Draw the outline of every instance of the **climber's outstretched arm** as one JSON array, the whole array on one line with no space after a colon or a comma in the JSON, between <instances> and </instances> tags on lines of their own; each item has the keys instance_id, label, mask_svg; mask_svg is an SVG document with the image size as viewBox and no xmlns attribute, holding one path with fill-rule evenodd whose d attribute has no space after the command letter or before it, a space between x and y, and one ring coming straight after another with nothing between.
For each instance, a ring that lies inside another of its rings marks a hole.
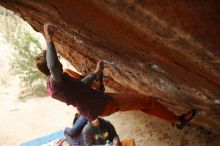
<instances>
[{"instance_id":1,"label":"climber's outstretched arm","mask_svg":"<svg viewBox=\"0 0 220 146\"><path fill-rule=\"evenodd\" d=\"M102 75L102 73L104 69L104 62L100 60L97 64L95 71L91 74L87 76L81 80L84 84L89 85L96 79L97 79L97 78L101 73Z\"/></svg>"},{"instance_id":2,"label":"climber's outstretched arm","mask_svg":"<svg viewBox=\"0 0 220 146\"><path fill-rule=\"evenodd\" d=\"M48 23L44 25L44 30L45 36L47 43L47 51L46 55L47 65L51 73L51 75L52 79L56 81L57 82L61 82L61 75L63 71L62 66L62 65L59 60L56 52L54 44L52 40L52 39L54 32L54 26L52 26L52 25Z\"/></svg>"}]
</instances>

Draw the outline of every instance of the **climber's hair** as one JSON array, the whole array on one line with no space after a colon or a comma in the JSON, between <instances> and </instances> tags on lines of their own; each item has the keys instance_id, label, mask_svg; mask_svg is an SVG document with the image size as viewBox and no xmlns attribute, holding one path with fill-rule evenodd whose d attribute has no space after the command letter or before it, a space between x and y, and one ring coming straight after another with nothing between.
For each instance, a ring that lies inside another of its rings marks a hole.
<instances>
[{"instance_id":1,"label":"climber's hair","mask_svg":"<svg viewBox=\"0 0 220 146\"><path fill-rule=\"evenodd\" d=\"M46 57L46 50L43 50L42 52L35 57L35 63L37 68L43 73L47 76L51 75L50 74L50 71L47 66Z\"/></svg>"}]
</instances>

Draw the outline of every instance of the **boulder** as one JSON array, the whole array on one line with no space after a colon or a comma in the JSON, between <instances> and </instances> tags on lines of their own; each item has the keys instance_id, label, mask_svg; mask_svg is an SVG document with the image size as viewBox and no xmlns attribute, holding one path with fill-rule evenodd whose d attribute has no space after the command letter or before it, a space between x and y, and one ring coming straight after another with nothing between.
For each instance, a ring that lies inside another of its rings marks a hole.
<instances>
[{"instance_id":1,"label":"boulder","mask_svg":"<svg viewBox=\"0 0 220 146\"><path fill-rule=\"evenodd\" d=\"M0 5L17 13L37 31L43 33L43 26L46 21L56 25L57 29L54 38L55 45L58 52L65 58L79 71L84 74L90 73L95 67L97 61L101 59L109 63L105 69L105 84L112 92L136 92L156 97L161 102L177 114L187 111L192 108L199 111L192 123L208 129L216 133L220 133L220 6L220 1L216 0L205 1L205 0L196 1L158 0L94 0L34 0L30 1L24 0L1 0Z\"/></svg>"}]
</instances>

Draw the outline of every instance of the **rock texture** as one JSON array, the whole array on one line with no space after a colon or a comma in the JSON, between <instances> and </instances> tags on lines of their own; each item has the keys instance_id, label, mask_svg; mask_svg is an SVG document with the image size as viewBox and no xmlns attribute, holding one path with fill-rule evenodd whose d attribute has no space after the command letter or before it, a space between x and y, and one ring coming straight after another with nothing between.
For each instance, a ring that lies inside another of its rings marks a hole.
<instances>
[{"instance_id":1,"label":"rock texture","mask_svg":"<svg viewBox=\"0 0 220 146\"><path fill-rule=\"evenodd\" d=\"M55 36L55 44L59 53L63 56L82 73L86 74L90 72L94 69L97 60L102 59L110 63L105 70L105 83L112 91L119 92L138 92L154 96L178 114L191 108L195 108L199 111L193 123L211 130L216 133L220 133L220 31L220 1L216 0L202 0L198 1L176 0L74 0L49 0L45 1L41 0L34 0L30 1L24 0L1 0L0 5L19 13L23 19L27 21L36 31L43 32L43 23L50 22L58 26Z\"/></svg>"}]
</instances>

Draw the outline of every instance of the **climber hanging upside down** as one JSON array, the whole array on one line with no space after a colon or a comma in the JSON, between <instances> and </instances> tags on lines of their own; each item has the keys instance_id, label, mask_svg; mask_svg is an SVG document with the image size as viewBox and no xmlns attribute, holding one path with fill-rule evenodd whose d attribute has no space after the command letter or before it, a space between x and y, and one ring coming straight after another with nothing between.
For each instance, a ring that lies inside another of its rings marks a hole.
<instances>
[{"instance_id":1,"label":"climber hanging upside down","mask_svg":"<svg viewBox=\"0 0 220 146\"><path fill-rule=\"evenodd\" d=\"M44 28L45 37L47 42L48 48L36 57L36 65L38 69L48 77L47 85L48 93L51 97L67 104L67 105L71 105L77 108L78 112L88 120L91 121L95 119L99 116L107 116L119 111L141 110L145 113L155 116L177 126L177 127L181 129L193 118L196 112L195 110L191 110L185 114L178 116L176 115L161 104L153 97L145 95L140 94L106 93L98 92L89 86L84 83L89 80L85 79L88 78L93 78L94 80L102 73L104 69L104 65L103 61L98 61L96 68L92 74L85 78L81 80L77 78L72 77L63 71L62 66L57 56L54 44L52 40L54 32L54 26L45 23Z\"/></svg>"}]
</instances>

